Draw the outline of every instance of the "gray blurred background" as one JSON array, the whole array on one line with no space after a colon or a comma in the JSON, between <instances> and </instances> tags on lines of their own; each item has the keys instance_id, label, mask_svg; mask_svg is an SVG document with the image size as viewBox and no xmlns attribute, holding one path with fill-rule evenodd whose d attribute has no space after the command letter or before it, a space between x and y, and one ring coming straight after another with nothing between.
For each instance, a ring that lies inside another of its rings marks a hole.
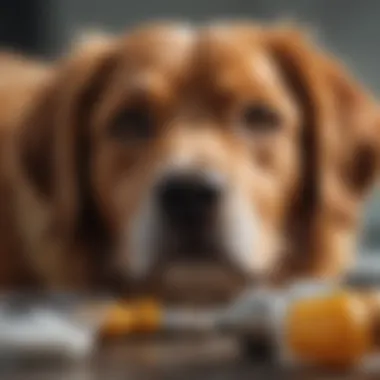
<instances>
[{"instance_id":1,"label":"gray blurred background","mask_svg":"<svg viewBox=\"0 0 380 380\"><path fill-rule=\"evenodd\" d=\"M380 0L374 0L198 0L0 0L0 43L33 54L51 56L57 55L76 33L87 28L101 28L111 32L118 32L139 22L154 19L180 19L194 21L206 21L210 19L245 18L260 20L293 19L311 27L315 31L322 43L339 56L364 83L380 96L380 76L378 72L380 65ZM380 251L380 198L377 194L368 205L366 223L363 230L363 251L368 252Z\"/></svg>"}]
</instances>

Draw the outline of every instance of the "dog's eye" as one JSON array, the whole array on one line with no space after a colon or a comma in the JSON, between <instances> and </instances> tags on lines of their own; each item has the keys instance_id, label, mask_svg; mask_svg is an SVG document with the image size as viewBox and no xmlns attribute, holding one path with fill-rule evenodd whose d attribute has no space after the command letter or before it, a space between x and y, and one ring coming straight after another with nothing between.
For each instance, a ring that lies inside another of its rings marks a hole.
<instances>
[{"instance_id":1,"label":"dog's eye","mask_svg":"<svg viewBox=\"0 0 380 380\"><path fill-rule=\"evenodd\" d=\"M280 126L281 120L279 114L273 109L271 107L264 104L252 104L254 105L249 105L243 108L241 116L241 121L243 126L254 132L271 132L276 130Z\"/></svg>"},{"instance_id":2,"label":"dog's eye","mask_svg":"<svg viewBox=\"0 0 380 380\"><path fill-rule=\"evenodd\" d=\"M113 137L121 140L136 139L144 139L148 138L152 135L153 131L153 119L151 113L148 109L142 108L130 108L132 109L127 109L120 113L114 120L112 124L110 132Z\"/></svg>"}]
</instances>

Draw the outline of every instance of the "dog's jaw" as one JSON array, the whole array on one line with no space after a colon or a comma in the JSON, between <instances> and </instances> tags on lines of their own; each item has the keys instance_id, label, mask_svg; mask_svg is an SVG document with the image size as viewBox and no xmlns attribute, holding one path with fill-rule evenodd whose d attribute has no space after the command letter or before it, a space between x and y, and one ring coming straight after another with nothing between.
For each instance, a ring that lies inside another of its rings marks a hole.
<instances>
[{"instance_id":1,"label":"dog's jaw","mask_svg":"<svg viewBox=\"0 0 380 380\"><path fill-rule=\"evenodd\" d=\"M181 300L196 297L198 292L210 293L208 300L212 299L214 293L220 299L223 294L227 297L239 283L246 283L258 277L266 270L265 263L260 259L262 246L262 228L259 216L254 211L251 205L244 195L231 191L224 202L216 225L215 244L219 249L216 259L203 261L201 257L193 262L177 260L176 256L167 252L171 249L176 236L169 230L160 216L153 194L148 195L136 212L132 220L125 229L121 240L119 268L129 280L133 282L134 288L151 289L144 284L157 281L162 284L166 282L166 286L172 288L168 290ZM205 270L209 272L209 276L204 276ZM180 276L182 281L174 280Z\"/></svg>"},{"instance_id":2,"label":"dog's jaw","mask_svg":"<svg viewBox=\"0 0 380 380\"><path fill-rule=\"evenodd\" d=\"M155 263L158 258L160 243L159 243L163 233L162 226L159 222L155 203L151 197L147 197L136 213L136 217L126 226L125 230L122 234L122 240L121 244L122 250L121 254L122 260L122 264L126 269L128 277L134 281L138 281L147 276L152 269Z\"/></svg>"},{"instance_id":3,"label":"dog's jaw","mask_svg":"<svg viewBox=\"0 0 380 380\"><path fill-rule=\"evenodd\" d=\"M243 195L237 192L226 200L226 205L222 211L222 227L220 230L220 237L228 259L231 263L248 276L253 276L259 268L257 264L259 261L257 257L260 247L260 243L262 224L258 216L252 208L252 205L245 199Z\"/></svg>"}]
</instances>

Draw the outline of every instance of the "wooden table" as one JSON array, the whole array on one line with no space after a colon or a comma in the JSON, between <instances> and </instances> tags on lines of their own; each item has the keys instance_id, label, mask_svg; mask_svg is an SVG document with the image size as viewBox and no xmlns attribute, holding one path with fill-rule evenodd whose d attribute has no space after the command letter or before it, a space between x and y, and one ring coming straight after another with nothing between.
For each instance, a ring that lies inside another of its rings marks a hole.
<instances>
[{"instance_id":1,"label":"wooden table","mask_svg":"<svg viewBox=\"0 0 380 380\"><path fill-rule=\"evenodd\" d=\"M153 380L157 379L202 380L249 380L275 380L280 379L303 380L380 380L380 373L374 374L367 374L350 373L346 374L330 373L319 373L308 371L285 370L271 363L249 359L242 354L241 346L238 342L231 339L216 337L177 337L171 339L139 340L100 345L88 359L76 362L58 361L44 359L19 362L0 362L0 380L120 380ZM378 284L379 276L375 276L374 280L365 272L352 282L356 284Z\"/></svg>"},{"instance_id":2,"label":"wooden table","mask_svg":"<svg viewBox=\"0 0 380 380\"><path fill-rule=\"evenodd\" d=\"M194 338L148 341L121 342L99 348L90 358L75 363L50 361L44 360L19 363L0 363L0 380L91 380L95 379L116 380L151 380L158 379L203 380L253 379L274 380L280 379L321 380L359 380L380 379L380 375L359 374L317 373L281 369L273 364L257 363L244 357L237 342L230 339L198 337Z\"/></svg>"}]
</instances>

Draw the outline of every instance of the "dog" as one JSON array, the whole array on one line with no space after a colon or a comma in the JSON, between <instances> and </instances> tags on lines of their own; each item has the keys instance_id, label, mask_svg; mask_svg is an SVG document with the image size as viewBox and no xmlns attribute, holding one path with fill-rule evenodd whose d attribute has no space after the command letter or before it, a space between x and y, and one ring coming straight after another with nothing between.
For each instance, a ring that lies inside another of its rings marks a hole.
<instances>
[{"instance_id":1,"label":"dog","mask_svg":"<svg viewBox=\"0 0 380 380\"><path fill-rule=\"evenodd\" d=\"M31 84L22 83L33 93L27 100L12 95L18 104L6 107L5 113L18 116L2 122L2 172L1 243L2 283L5 288L22 286L72 290L119 289L128 293L151 292L171 301L217 302L231 298L243 286L256 283L278 285L305 278L340 279L352 265L365 200L376 182L380 150L379 114L376 100L350 76L343 64L322 49L303 31L294 26L257 24L240 22L220 22L198 27L180 23L158 23L138 27L121 36L108 36L86 49L86 43L63 58Z\"/></svg>"},{"instance_id":2,"label":"dog","mask_svg":"<svg viewBox=\"0 0 380 380\"><path fill-rule=\"evenodd\" d=\"M29 270L22 256L19 244L20 234L19 227L15 225L14 204L10 204L10 194L12 190L10 172L10 156L7 151L11 148L8 145L14 132L14 127L21 123L21 118L31 104L39 86L52 74L52 68L48 63L26 57L17 52L3 49L0 53L0 145L1 149L0 158L1 165L0 174L0 191L1 195L0 230L1 241L0 254L0 287L3 291L15 286L31 284L35 282L29 276Z\"/></svg>"}]
</instances>

